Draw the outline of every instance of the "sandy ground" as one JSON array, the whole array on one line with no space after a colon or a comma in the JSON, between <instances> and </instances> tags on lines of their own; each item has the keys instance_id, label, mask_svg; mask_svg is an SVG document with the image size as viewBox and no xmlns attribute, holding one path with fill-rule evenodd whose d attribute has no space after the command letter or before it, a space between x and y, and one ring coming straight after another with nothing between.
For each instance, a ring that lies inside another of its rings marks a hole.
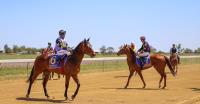
<instances>
[{"instance_id":1,"label":"sandy ground","mask_svg":"<svg viewBox=\"0 0 200 104\"><path fill-rule=\"evenodd\" d=\"M163 90L158 88L158 82L160 77L156 71L153 68L143 71L144 78L146 82L147 86L145 89L142 89L142 83L140 80L138 75L133 77L131 81L128 89L123 89L124 86L127 80L127 77L129 73L128 70L118 71L105 72L82 74L79 75L81 84L81 88L77 97L74 101L64 101L64 79L58 80L50 80L48 84L48 88L49 94L54 99L48 100L45 98L42 87L42 81L38 80L34 83L32 91L29 99L26 99L25 96L27 90L28 84L24 82L27 79L4 80L0 82L0 104L46 104L61 103L84 104L200 104L200 65L184 65L179 67L179 72L177 77L173 77L171 74L167 74L167 88ZM69 91L69 95L72 95L75 88L75 84L71 79ZM170 72L167 68L165 72Z\"/></svg>"}]
</instances>

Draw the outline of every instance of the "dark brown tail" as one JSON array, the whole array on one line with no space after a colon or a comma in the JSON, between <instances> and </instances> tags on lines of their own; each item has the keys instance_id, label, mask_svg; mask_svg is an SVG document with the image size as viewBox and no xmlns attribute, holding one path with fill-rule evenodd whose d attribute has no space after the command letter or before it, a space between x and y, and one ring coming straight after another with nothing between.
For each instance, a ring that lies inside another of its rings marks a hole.
<instances>
[{"instance_id":1,"label":"dark brown tail","mask_svg":"<svg viewBox=\"0 0 200 104\"><path fill-rule=\"evenodd\" d=\"M173 76L176 76L176 73L172 67L171 63L168 57L167 56L163 56L165 57L165 62L166 60L167 65L169 68Z\"/></svg>"},{"instance_id":2,"label":"dark brown tail","mask_svg":"<svg viewBox=\"0 0 200 104\"><path fill-rule=\"evenodd\" d=\"M30 76L29 77L26 82L28 83L28 81L29 83L33 75L34 71L34 67L33 65Z\"/></svg>"}]
</instances>

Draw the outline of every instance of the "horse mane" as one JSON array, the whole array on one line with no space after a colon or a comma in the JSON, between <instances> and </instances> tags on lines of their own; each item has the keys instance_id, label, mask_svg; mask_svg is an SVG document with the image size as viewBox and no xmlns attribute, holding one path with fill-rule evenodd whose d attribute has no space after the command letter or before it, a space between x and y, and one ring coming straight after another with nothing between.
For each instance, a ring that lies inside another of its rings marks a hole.
<instances>
[{"instance_id":1,"label":"horse mane","mask_svg":"<svg viewBox=\"0 0 200 104\"><path fill-rule=\"evenodd\" d=\"M129 47L127 48L129 48L132 60L135 61L137 59L133 57L136 57L136 53Z\"/></svg>"},{"instance_id":2,"label":"horse mane","mask_svg":"<svg viewBox=\"0 0 200 104\"><path fill-rule=\"evenodd\" d=\"M77 61L77 59L75 53L79 51L79 48L81 44L83 41L81 42L77 45L75 49L72 50L72 54L68 56L68 60L72 62L72 63L76 63Z\"/></svg>"}]
</instances>

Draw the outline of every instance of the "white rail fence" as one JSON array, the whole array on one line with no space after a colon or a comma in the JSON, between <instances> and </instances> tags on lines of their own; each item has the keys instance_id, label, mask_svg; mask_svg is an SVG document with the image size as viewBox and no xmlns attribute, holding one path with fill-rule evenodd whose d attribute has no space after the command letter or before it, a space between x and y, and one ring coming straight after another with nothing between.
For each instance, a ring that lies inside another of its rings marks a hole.
<instances>
[{"instance_id":1,"label":"white rail fence","mask_svg":"<svg viewBox=\"0 0 200 104\"><path fill-rule=\"evenodd\" d=\"M103 57L101 58L84 58L83 60L83 64L84 62L93 61L113 61L117 60L121 61L119 60L124 60L127 58L125 57ZM9 63L32 63L36 60L34 59L9 59L7 60L0 60L0 64ZM194 58L200 58L200 56L180 56L181 59Z\"/></svg>"}]
</instances>

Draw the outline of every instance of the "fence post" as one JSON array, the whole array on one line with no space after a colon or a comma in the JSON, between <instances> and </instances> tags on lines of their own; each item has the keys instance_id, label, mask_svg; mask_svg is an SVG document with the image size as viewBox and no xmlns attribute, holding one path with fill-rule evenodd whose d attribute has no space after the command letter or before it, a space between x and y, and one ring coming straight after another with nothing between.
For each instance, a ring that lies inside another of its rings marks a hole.
<instances>
[{"instance_id":1,"label":"fence post","mask_svg":"<svg viewBox=\"0 0 200 104\"><path fill-rule=\"evenodd\" d=\"M103 73L104 71L104 59L103 61Z\"/></svg>"},{"instance_id":2,"label":"fence post","mask_svg":"<svg viewBox=\"0 0 200 104\"><path fill-rule=\"evenodd\" d=\"M29 65L29 62L27 62L27 79L29 76L28 70L29 66L28 68Z\"/></svg>"}]
</instances>

